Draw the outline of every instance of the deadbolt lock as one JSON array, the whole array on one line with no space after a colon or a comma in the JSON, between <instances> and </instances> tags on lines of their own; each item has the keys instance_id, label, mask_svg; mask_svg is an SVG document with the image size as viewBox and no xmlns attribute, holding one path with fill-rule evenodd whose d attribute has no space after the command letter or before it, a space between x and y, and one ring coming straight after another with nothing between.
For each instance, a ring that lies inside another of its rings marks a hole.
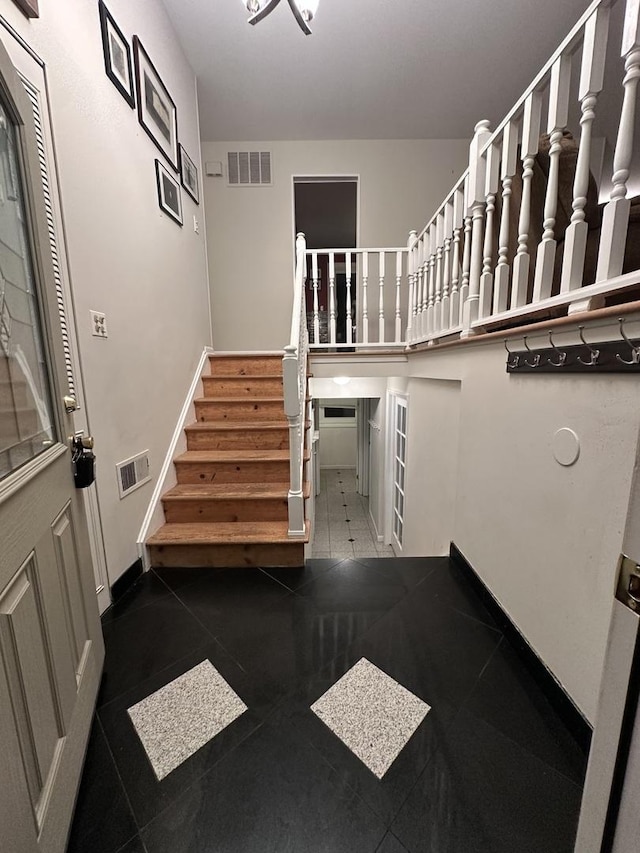
<instances>
[{"instance_id":1,"label":"deadbolt lock","mask_svg":"<svg viewBox=\"0 0 640 853\"><path fill-rule=\"evenodd\" d=\"M640 564L625 555L621 555L618 583L616 594L617 599L634 611L640 609Z\"/></svg>"}]
</instances>

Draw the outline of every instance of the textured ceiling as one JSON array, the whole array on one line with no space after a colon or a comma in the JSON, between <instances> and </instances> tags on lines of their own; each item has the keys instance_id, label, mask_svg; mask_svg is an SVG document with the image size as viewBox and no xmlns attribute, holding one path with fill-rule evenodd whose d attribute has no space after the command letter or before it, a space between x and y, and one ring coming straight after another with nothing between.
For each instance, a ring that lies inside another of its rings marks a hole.
<instances>
[{"instance_id":1,"label":"textured ceiling","mask_svg":"<svg viewBox=\"0 0 640 853\"><path fill-rule=\"evenodd\" d=\"M267 18L253 28L246 23L247 14L239 0L163 0L198 80L202 139L209 140L468 138L480 117L499 121L587 7L589 0L322 0L309 37L302 35L285 0Z\"/></svg>"}]
</instances>

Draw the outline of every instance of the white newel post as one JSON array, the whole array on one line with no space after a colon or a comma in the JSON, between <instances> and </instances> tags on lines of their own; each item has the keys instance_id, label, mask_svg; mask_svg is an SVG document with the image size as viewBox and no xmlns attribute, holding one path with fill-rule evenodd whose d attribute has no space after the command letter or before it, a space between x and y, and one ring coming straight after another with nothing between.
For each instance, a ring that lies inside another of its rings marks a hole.
<instances>
[{"instance_id":1,"label":"white newel post","mask_svg":"<svg viewBox=\"0 0 640 853\"><path fill-rule=\"evenodd\" d=\"M483 229L485 198L484 191L485 185L486 163L485 158L479 154L490 138L489 120L483 120L474 127L474 135L470 147L469 174L469 192L468 201L470 206L472 223L471 246L471 257L469 275L469 291L463 307L463 317L461 337L467 337L473 334L472 325L479 317L479 300L480 278L482 267L483 245Z\"/></svg>"},{"instance_id":2,"label":"white newel post","mask_svg":"<svg viewBox=\"0 0 640 853\"><path fill-rule=\"evenodd\" d=\"M409 286L407 320L406 340L407 344L411 343L415 336L415 309L416 289L417 251L417 234L415 230L410 231L407 244L408 248L408 258L407 263Z\"/></svg>"},{"instance_id":3,"label":"white newel post","mask_svg":"<svg viewBox=\"0 0 640 853\"><path fill-rule=\"evenodd\" d=\"M367 293L369 272L368 271L368 252L364 251L362 258L362 326L363 324L361 339L363 343L368 343L368 297Z\"/></svg>"},{"instance_id":4,"label":"white newel post","mask_svg":"<svg viewBox=\"0 0 640 853\"><path fill-rule=\"evenodd\" d=\"M442 293L441 316L441 330L444 331L448 330L450 326L450 297L451 275L451 252L453 232L453 200L449 199L445 204L444 213L444 236Z\"/></svg>"},{"instance_id":5,"label":"white newel post","mask_svg":"<svg viewBox=\"0 0 640 853\"><path fill-rule=\"evenodd\" d=\"M385 252L381 251L379 254L379 304L378 308L379 322L378 338L381 343L385 341L384 302L384 290L385 268Z\"/></svg>"},{"instance_id":6,"label":"white newel post","mask_svg":"<svg viewBox=\"0 0 640 853\"><path fill-rule=\"evenodd\" d=\"M303 478L302 463L302 413L298 391L299 379L299 368L298 349L291 344L284 348L283 368L284 407L289 426L290 468L290 487L288 495L289 536L305 536L304 503L302 482Z\"/></svg>"},{"instance_id":7,"label":"white newel post","mask_svg":"<svg viewBox=\"0 0 640 853\"><path fill-rule=\"evenodd\" d=\"M500 157L499 147L495 144L491 144L486 154L485 194L486 206L486 217L483 254L483 267L480 282L479 317L484 318L490 316L492 307L493 285L493 273L492 268L493 258L494 217L496 196L498 189Z\"/></svg>"},{"instance_id":8,"label":"white newel post","mask_svg":"<svg viewBox=\"0 0 640 853\"><path fill-rule=\"evenodd\" d=\"M613 165L613 187L610 199L604 210L597 268L596 281L603 281L619 276L622 272L630 208L630 201L627 197L627 184L633 152L634 129L637 85L640 78L640 0L627 0L621 54L625 61L625 75L623 81L624 95Z\"/></svg>"},{"instance_id":9,"label":"white newel post","mask_svg":"<svg viewBox=\"0 0 640 853\"><path fill-rule=\"evenodd\" d=\"M313 330L314 338L313 342L316 344L320 343L319 324L319 312L318 289L319 285L318 274L318 259L317 252L312 252L312 275L313 297Z\"/></svg>"},{"instance_id":10,"label":"white newel post","mask_svg":"<svg viewBox=\"0 0 640 853\"><path fill-rule=\"evenodd\" d=\"M563 54L554 62L551 72L547 129L550 141L549 160L549 171L544 208L543 235L537 250L533 295L533 304L549 297L551 293L557 243L554 232L556 220L558 197L559 165L563 132L568 122L569 93L571 77L571 54Z\"/></svg>"},{"instance_id":11,"label":"white newel post","mask_svg":"<svg viewBox=\"0 0 640 853\"><path fill-rule=\"evenodd\" d=\"M592 131L598 94L602 91L607 45L610 7L599 6L589 19L585 27L578 97L581 108L581 134L574 183L571 222L566 230L560 291L565 293L582 287L588 229L585 214L589 181L591 149L592 145Z\"/></svg>"},{"instance_id":12,"label":"white newel post","mask_svg":"<svg viewBox=\"0 0 640 853\"><path fill-rule=\"evenodd\" d=\"M330 343L336 344L336 309L335 286L335 256L332 251L329 255L329 329Z\"/></svg>"},{"instance_id":13,"label":"white newel post","mask_svg":"<svg viewBox=\"0 0 640 853\"><path fill-rule=\"evenodd\" d=\"M518 129L516 122L509 121L503 130L501 173L502 189L502 210L499 237L498 264L495 271L493 313L497 314L507 310L508 304L510 267L508 262L509 222L512 188L512 181L516 171L517 159Z\"/></svg>"},{"instance_id":14,"label":"white newel post","mask_svg":"<svg viewBox=\"0 0 640 853\"><path fill-rule=\"evenodd\" d=\"M523 306L527 300L530 260L528 245L531 214L531 185L533 174L533 167L538 148L542 101L540 93L535 91L530 93L525 102L523 124L521 152L523 168L521 205L519 214L518 235L518 246L513 266L511 300L511 309Z\"/></svg>"},{"instance_id":15,"label":"white newel post","mask_svg":"<svg viewBox=\"0 0 640 853\"><path fill-rule=\"evenodd\" d=\"M345 256L346 268L346 340L347 344L353 344L353 329L351 293L352 275L352 260L351 253L347 252Z\"/></svg>"},{"instance_id":16,"label":"white newel post","mask_svg":"<svg viewBox=\"0 0 640 853\"><path fill-rule=\"evenodd\" d=\"M458 188L455 192L453 198L453 246L451 268L452 266L449 328L453 328L459 325L460 317L460 291L459 291L461 272L460 246L463 221L464 195L464 189Z\"/></svg>"},{"instance_id":17,"label":"white newel post","mask_svg":"<svg viewBox=\"0 0 640 853\"><path fill-rule=\"evenodd\" d=\"M396 292L395 315L395 342L399 344L402 340L401 317L401 286L403 262L403 252L396 252ZM407 274L409 278L410 260L410 251L407 254Z\"/></svg>"}]
</instances>

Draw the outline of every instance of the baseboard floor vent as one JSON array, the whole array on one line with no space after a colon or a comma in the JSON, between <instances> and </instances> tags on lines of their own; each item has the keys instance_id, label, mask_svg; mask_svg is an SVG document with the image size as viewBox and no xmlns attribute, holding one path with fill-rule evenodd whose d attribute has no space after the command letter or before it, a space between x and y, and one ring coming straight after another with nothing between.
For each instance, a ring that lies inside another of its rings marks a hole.
<instances>
[{"instance_id":1,"label":"baseboard floor vent","mask_svg":"<svg viewBox=\"0 0 640 853\"><path fill-rule=\"evenodd\" d=\"M228 152L228 185L233 186L249 186L272 185L271 152L256 151L250 152Z\"/></svg>"},{"instance_id":2,"label":"baseboard floor vent","mask_svg":"<svg viewBox=\"0 0 640 853\"><path fill-rule=\"evenodd\" d=\"M119 493L121 499L150 480L149 450L140 453L135 456L116 464Z\"/></svg>"}]
</instances>

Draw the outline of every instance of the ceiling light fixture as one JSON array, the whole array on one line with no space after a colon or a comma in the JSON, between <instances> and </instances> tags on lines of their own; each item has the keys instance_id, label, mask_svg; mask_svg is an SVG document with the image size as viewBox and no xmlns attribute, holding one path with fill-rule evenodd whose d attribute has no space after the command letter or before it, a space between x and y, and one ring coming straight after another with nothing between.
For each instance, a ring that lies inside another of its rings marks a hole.
<instances>
[{"instance_id":1,"label":"ceiling light fixture","mask_svg":"<svg viewBox=\"0 0 640 853\"><path fill-rule=\"evenodd\" d=\"M312 31L309 26L309 22L314 18L320 0L288 0L289 5L299 26L306 35L310 35ZM279 4L280 0L242 0L243 4L251 16L247 22L254 25L264 18Z\"/></svg>"}]
</instances>

